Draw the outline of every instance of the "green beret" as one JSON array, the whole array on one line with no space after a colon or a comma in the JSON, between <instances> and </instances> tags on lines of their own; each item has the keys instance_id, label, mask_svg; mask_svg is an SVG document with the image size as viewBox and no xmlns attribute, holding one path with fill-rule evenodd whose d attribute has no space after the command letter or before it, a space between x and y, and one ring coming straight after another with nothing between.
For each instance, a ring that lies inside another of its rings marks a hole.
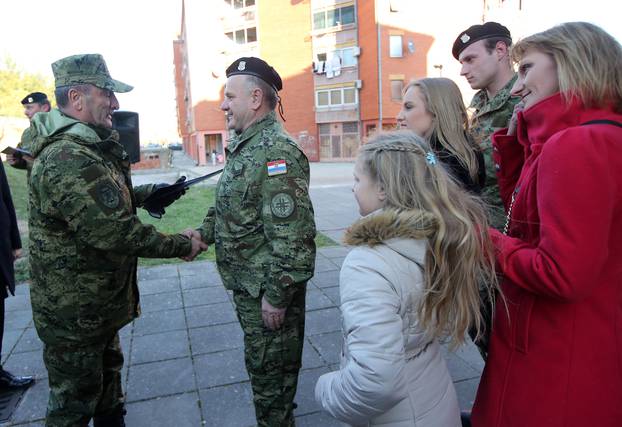
<instances>
[{"instance_id":1,"label":"green beret","mask_svg":"<svg viewBox=\"0 0 622 427\"><path fill-rule=\"evenodd\" d=\"M52 64L52 69L55 79L55 88L66 86L82 84L91 84L100 88L121 93L131 91L133 87L114 79L112 79L105 63L103 56L99 54L81 54L63 58L57 61Z\"/></svg>"}]
</instances>

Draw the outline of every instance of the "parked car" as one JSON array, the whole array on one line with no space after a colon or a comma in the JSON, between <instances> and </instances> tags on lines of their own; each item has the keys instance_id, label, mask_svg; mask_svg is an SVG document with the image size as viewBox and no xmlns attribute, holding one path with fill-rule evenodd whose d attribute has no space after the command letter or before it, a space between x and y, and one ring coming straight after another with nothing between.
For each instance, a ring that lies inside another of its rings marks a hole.
<instances>
[{"instance_id":1,"label":"parked car","mask_svg":"<svg viewBox=\"0 0 622 427\"><path fill-rule=\"evenodd\" d=\"M183 145L179 142L175 142L168 145L168 148L171 150L182 150Z\"/></svg>"}]
</instances>

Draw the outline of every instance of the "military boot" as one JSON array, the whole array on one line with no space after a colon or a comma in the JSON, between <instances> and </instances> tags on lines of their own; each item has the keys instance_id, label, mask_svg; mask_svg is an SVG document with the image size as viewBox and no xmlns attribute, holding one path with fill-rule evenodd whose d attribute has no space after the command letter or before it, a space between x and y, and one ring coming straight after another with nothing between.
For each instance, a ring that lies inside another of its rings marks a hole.
<instances>
[{"instance_id":1,"label":"military boot","mask_svg":"<svg viewBox=\"0 0 622 427\"><path fill-rule=\"evenodd\" d=\"M124 416L126 412L124 408L122 408L108 415L96 416L93 419L93 427L126 427L124 420Z\"/></svg>"}]
</instances>

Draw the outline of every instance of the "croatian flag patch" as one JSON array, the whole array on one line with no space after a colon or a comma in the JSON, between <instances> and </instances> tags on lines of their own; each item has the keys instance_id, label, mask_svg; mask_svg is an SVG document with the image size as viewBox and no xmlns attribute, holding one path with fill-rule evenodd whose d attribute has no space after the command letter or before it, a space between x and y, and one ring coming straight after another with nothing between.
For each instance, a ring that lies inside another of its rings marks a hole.
<instances>
[{"instance_id":1,"label":"croatian flag patch","mask_svg":"<svg viewBox=\"0 0 622 427\"><path fill-rule=\"evenodd\" d=\"M287 173L287 169L286 162L285 160L275 160L277 161L272 161L267 163L267 166L268 176L271 176L283 174Z\"/></svg>"}]
</instances>

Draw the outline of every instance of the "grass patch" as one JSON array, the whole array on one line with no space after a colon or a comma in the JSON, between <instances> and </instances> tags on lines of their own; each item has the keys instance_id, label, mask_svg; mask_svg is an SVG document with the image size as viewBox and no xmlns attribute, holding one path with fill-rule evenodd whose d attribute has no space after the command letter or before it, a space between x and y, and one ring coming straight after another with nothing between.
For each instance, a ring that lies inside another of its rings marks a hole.
<instances>
[{"instance_id":1,"label":"grass patch","mask_svg":"<svg viewBox=\"0 0 622 427\"><path fill-rule=\"evenodd\" d=\"M12 167L5 161L3 165L6 173L12 196L13 202L16 212L17 217L22 220L27 221L28 186L27 183L27 173L25 169L17 169Z\"/></svg>"},{"instance_id":2,"label":"grass patch","mask_svg":"<svg viewBox=\"0 0 622 427\"><path fill-rule=\"evenodd\" d=\"M169 234L178 233L188 228L194 228L201 224L209 206L214 205L214 186L200 186L189 189L185 195L172 205L166 208L166 214L160 219L153 218L143 209L138 209L138 216L143 223L154 225L159 231ZM27 214L28 192L26 180L26 171L13 168L6 163L4 164L18 219L27 222ZM24 249L24 257L15 264L15 275L18 282L29 280L29 272L27 258L28 237L25 230L21 229L22 245ZM149 266L185 262L177 258L168 259L154 258L139 258L139 266ZM315 240L317 248L338 245L332 239L318 232ZM210 245L209 250L198 256L195 260L215 260L214 246Z\"/></svg>"}]
</instances>

